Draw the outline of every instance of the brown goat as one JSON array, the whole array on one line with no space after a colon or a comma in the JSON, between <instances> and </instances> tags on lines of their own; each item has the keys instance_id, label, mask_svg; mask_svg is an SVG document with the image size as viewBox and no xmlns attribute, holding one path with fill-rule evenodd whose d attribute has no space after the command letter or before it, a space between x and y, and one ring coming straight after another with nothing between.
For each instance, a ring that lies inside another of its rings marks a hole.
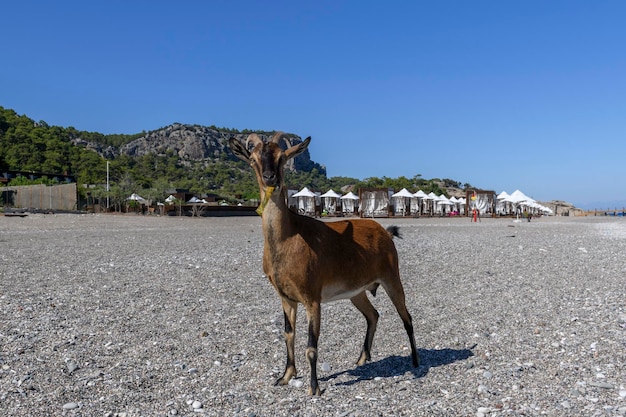
<instances>
[{"instance_id":1,"label":"brown goat","mask_svg":"<svg viewBox=\"0 0 626 417\"><path fill-rule=\"evenodd\" d=\"M230 146L234 154L251 165L256 175L262 201L258 211L262 216L264 239L263 270L281 298L284 315L285 340L287 351L286 367L283 376L276 381L276 385L285 385L296 375L294 345L297 305L302 302L306 310L308 325L308 342L306 353L310 366L310 382L309 395L321 395L317 377L317 347L320 330L321 303L342 299L350 299L354 306L365 316L367 323L367 332L357 364L361 365L370 360L370 351L379 315L368 299L365 291L369 291L374 295L379 285L383 286L401 317L410 342L413 367L419 366L419 358L415 344L412 319L405 305L405 296L399 273L397 252L392 239L394 235L398 236L397 227L386 230L374 220L344 220L333 222L322 222L309 217L299 215L288 209L283 181L285 163L306 150L310 142L310 137L284 151L278 146L283 133L278 132L266 144L255 134L249 135L246 145L234 138L230 138ZM253 144L252 152L248 148L247 143Z\"/></svg>"}]
</instances>

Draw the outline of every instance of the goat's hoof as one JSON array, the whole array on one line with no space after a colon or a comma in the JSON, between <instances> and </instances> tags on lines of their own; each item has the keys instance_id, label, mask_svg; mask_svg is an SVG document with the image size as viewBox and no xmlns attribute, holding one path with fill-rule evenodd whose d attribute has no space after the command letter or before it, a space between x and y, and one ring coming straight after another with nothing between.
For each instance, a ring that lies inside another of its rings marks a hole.
<instances>
[{"instance_id":1,"label":"goat's hoof","mask_svg":"<svg viewBox=\"0 0 626 417\"><path fill-rule=\"evenodd\" d=\"M369 354L363 353L362 353L359 358L357 362L357 366L361 366L365 364L367 362L371 361L371 358Z\"/></svg>"},{"instance_id":2,"label":"goat's hoof","mask_svg":"<svg viewBox=\"0 0 626 417\"><path fill-rule=\"evenodd\" d=\"M297 376L297 372L295 368L296 367L288 367L280 378L275 381L274 386L276 386L287 385L291 379Z\"/></svg>"},{"instance_id":3,"label":"goat's hoof","mask_svg":"<svg viewBox=\"0 0 626 417\"><path fill-rule=\"evenodd\" d=\"M284 380L286 379L281 377L275 381L274 386L278 386L287 385L289 381L290 380Z\"/></svg>"},{"instance_id":4,"label":"goat's hoof","mask_svg":"<svg viewBox=\"0 0 626 417\"><path fill-rule=\"evenodd\" d=\"M419 355L415 355L414 357L413 355L412 362L413 366L416 368L420 366L420 360Z\"/></svg>"},{"instance_id":5,"label":"goat's hoof","mask_svg":"<svg viewBox=\"0 0 626 417\"><path fill-rule=\"evenodd\" d=\"M321 396L322 394L322 392L319 386L317 386L314 390L311 386L308 391L308 395L313 396L313 395L317 396Z\"/></svg>"}]
</instances>

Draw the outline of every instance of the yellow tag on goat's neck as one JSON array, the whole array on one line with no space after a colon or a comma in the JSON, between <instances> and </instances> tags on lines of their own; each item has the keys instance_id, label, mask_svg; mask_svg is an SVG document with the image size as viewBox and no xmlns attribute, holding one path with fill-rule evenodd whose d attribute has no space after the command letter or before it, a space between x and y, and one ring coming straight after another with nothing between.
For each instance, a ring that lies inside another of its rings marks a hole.
<instances>
[{"instance_id":1,"label":"yellow tag on goat's neck","mask_svg":"<svg viewBox=\"0 0 626 417\"><path fill-rule=\"evenodd\" d=\"M256 211L261 216L263 212L275 188L276 187L268 186L265 191L265 194L263 199Z\"/></svg>"}]
</instances>

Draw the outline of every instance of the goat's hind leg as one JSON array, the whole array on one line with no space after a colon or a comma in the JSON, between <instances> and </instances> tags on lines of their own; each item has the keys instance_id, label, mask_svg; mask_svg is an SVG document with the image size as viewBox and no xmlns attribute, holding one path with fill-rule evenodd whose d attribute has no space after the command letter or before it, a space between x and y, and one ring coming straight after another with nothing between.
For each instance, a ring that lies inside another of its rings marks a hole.
<instances>
[{"instance_id":1,"label":"goat's hind leg","mask_svg":"<svg viewBox=\"0 0 626 417\"><path fill-rule=\"evenodd\" d=\"M350 299L352 303L364 316L367 322L367 329L365 338L361 352L356 365L362 365L371 360L371 349L376 329L379 316L378 312L372 305L364 291Z\"/></svg>"},{"instance_id":2,"label":"goat's hind leg","mask_svg":"<svg viewBox=\"0 0 626 417\"><path fill-rule=\"evenodd\" d=\"M412 322L412 318L406 307L405 293L401 282L399 276L388 282L383 283L385 290L392 301L396 309L402 320L409 339L411 350L412 363L414 367L419 367L419 355L416 346L414 335L414 330Z\"/></svg>"},{"instance_id":3,"label":"goat's hind leg","mask_svg":"<svg viewBox=\"0 0 626 417\"><path fill-rule=\"evenodd\" d=\"M297 314L297 303L281 298L284 315L284 334L287 353L286 366L283 376L276 381L274 385L284 385L288 384L291 378L295 377L297 373L295 365L295 352L294 354L296 320Z\"/></svg>"}]
</instances>

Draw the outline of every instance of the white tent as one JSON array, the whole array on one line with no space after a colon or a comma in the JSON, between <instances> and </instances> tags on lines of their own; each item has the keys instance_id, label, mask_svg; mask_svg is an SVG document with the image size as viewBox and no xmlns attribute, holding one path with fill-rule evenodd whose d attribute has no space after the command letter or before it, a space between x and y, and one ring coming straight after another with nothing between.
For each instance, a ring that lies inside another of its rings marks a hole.
<instances>
[{"instance_id":1,"label":"white tent","mask_svg":"<svg viewBox=\"0 0 626 417\"><path fill-rule=\"evenodd\" d=\"M553 212L551 209L540 204L535 201L529 202L525 201L520 203L520 205L524 206L530 213L534 213L553 214Z\"/></svg>"},{"instance_id":2,"label":"white tent","mask_svg":"<svg viewBox=\"0 0 626 417\"><path fill-rule=\"evenodd\" d=\"M198 197L193 196L189 201L186 202L189 203L193 203L191 204L198 203L203 203L203 200L196 198Z\"/></svg>"},{"instance_id":3,"label":"white tent","mask_svg":"<svg viewBox=\"0 0 626 417\"><path fill-rule=\"evenodd\" d=\"M329 214L334 214L339 211L340 205L340 201L341 195L334 191L335 190L330 189L330 190L320 196L323 202L323 209Z\"/></svg>"},{"instance_id":4,"label":"white tent","mask_svg":"<svg viewBox=\"0 0 626 417\"><path fill-rule=\"evenodd\" d=\"M431 192L427 194L425 198L427 207L427 211L431 216L434 215L437 207L436 206L437 195L432 192L431 190Z\"/></svg>"},{"instance_id":5,"label":"white tent","mask_svg":"<svg viewBox=\"0 0 626 417\"><path fill-rule=\"evenodd\" d=\"M515 204L518 204L522 202L532 202L536 201L527 196L522 192L520 190L516 190L511 194L503 200L511 202Z\"/></svg>"},{"instance_id":6,"label":"white tent","mask_svg":"<svg viewBox=\"0 0 626 417\"><path fill-rule=\"evenodd\" d=\"M334 191L335 190L330 189L330 190L320 196L320 197L325 198L341 198L341 195Z\"/></svg>"},{"instance_id":7,"label":"white tent","mask_svg":"<svg viewBox=\"0 0 626 417\"><path fill-rule=\"evenodd\" d=\"M462 197L458 199L458 202L460 210L460 214L463 215L466 213L466 204L467 206L466 198Z\"/></svg>"},{"instance_id":8,"label":"white tent","mask_svg":"<svg viewBox=\"0 0 626 417\"><path fill-rule=\"evenodd\" d=\"M452 203L444 194L440 194L442 195L437 196L437 200L439 203L440 204L447 205L451 205Z\"/></svg>"},{"instance_id":9,"label":"white tent","mask_svg":"<svg viewBox=\"0 0 626 417\"><path fill-rule=\"evenodd\" d=\"M438 196L437 195L435 200L434 201L436 205L436 211L441 214L446 214L451 210L448 208L454 204L443 194L442 194Z\"/></svg>"},{"instance_id":10,"label":"white tent","mask_svg":"<svg viewBox=\"0 0 626 417\"><path fill-rule=\"evenodd\" d=\"M399 192L392 194L392 198L394 202L394 214L405 215L409 212L410 208L410 199L413 199L414 197L413 193L410 193L406 188L402 188ZM408 199L409 204L406 203Z\"/></svg>"},{"instance_id":11,"label":"white tent","mask_svg":"<svg viewBox=\"0 0 626 417\"><path fill-rule=\"evenodd\" d=\"M458 199L454 196L453 196L448 200L451 202L452 206L452 211L457 213L454 214L461 214L461 205L459 199Z\"/></svg>"},{"instance_id":12,"label":"white tent","mask_svg":"<svg viewBox=\"0 0 626 417\"><path fill-rule=\"evenodd\" d=\"M147 204L147 200L135 193L132 193L131 196L128 197L127 200L132 201L136 201L140 203L141 204Z\"/></svg>"},{"instance_id":13,"label":"white tent","mask_svg":"<svg viewBox=\"0 0 626 417\"><path fill-rule=\"evenodd\" d=\"M549 215L553 215L554 213L554 212L551 208L541 205L539 205L539 210L543 212L542 213Z\"/></svg>"},{"instance_id":14,"label":"white tent","mask_svg":"<svg viewBox=\"0 0 626 417\"><path fill-rule=\"evenodd\" d=\"M303 188L303 189L293 195L293 197L315 197L315 194L306 187Z\"/></svg>"},{"instance_id":15,"label":"white tent","mask_svg":"<svg viewBox=\"0 0 626 417\"><path fill-rule=\"evenodd\" d=\"M434 203L434 199L435 195L432 192L428 194L421 190L417 190L419 191L414 194L420 201L419 207L420 206L419 210L420 214L427 214L432 215Z\"/></svg>"},{"instance_id":16,"label":"white tent","mask_svg":"<svg viewBox=\"0 0 626 417\"><path fill-rule=\"evenodd\" d=\"M505 191L502 191L501 193L496 196L497 200L503 200L511 196Z\"/></svg>"},{"instance_id":17,"label":"white tent","mask_svg":"<svg viewBox=\"0 0 626 417\"><path fill-rule=\"evenodd\" d=\"M496 200L497 198L496 211L497 213L502 214L507 214L511 212L513 210L511 201L506 200L510 198L510 196L506 191L502 191L501 193L497 195Z\"/></svg>"},{"instance_id":18,"label":"white tent","mask_svg":"<svg viewBox=\"0 0 626 417\"><path fill-rule=\"evenodd\" d=\"M173 203L176 199L177 198L173 195L169 195L165 200L165 202L169 204Z\"/></svg>"},{"instance_id":19,"label":"white tent","mask_svg":"<svg viewBox=\"0 0 626 417\"><path fill-rule=\"evenodd\" d=\"M309 215L315 215L315 200L316 194L308 189L309 188L305 187L303 189L296 193L291 196L297 199L297 204L298 212L302 214Z\"/></svg>"},{"instance_id":20,"label":"white tent","mask_svg":"<svg viewBox=\"0 0 626 417\"><path fill-rule=\"evenodd\" d=\"M418 190L414 195L414 199L411 200L411 212L414 213L421 214L425 212L426 208L427 195L422 190Z\"/></svg>"},{"instance_id":21,"label":"white tent","mask_svg":"<svg viewBox=\"0 0 626 417\"><path fill-rule=\"evenodd\" d=\"M340 198L342 206L343 212L347 214L354 214L357 208L357 202L360 198L350 191L350 192Z\"/></svg>"},{"instance_id":22,"label":"white tent","mask_svg":"<svg viewBox=\"0 0 626 417\"><path fill-rule=\"evenodd\" d=\"M393 198L410 198L414 197L414 194L409 192L406 188L402 188L400 191L392 195Z\"/></svg>"},{"instance_id":23,"label":"white tent","mask_svg":"<svg viewBox=\"0 0 626 417\"><path fill-rule=\"evenodd\" d=\"M527 196L519 190L515 190L515 191L501 201L512 203L515 207L515 212L518 218L521 213L521 206L530 204L536 201Z\"/></svg>"}]
</instances>

